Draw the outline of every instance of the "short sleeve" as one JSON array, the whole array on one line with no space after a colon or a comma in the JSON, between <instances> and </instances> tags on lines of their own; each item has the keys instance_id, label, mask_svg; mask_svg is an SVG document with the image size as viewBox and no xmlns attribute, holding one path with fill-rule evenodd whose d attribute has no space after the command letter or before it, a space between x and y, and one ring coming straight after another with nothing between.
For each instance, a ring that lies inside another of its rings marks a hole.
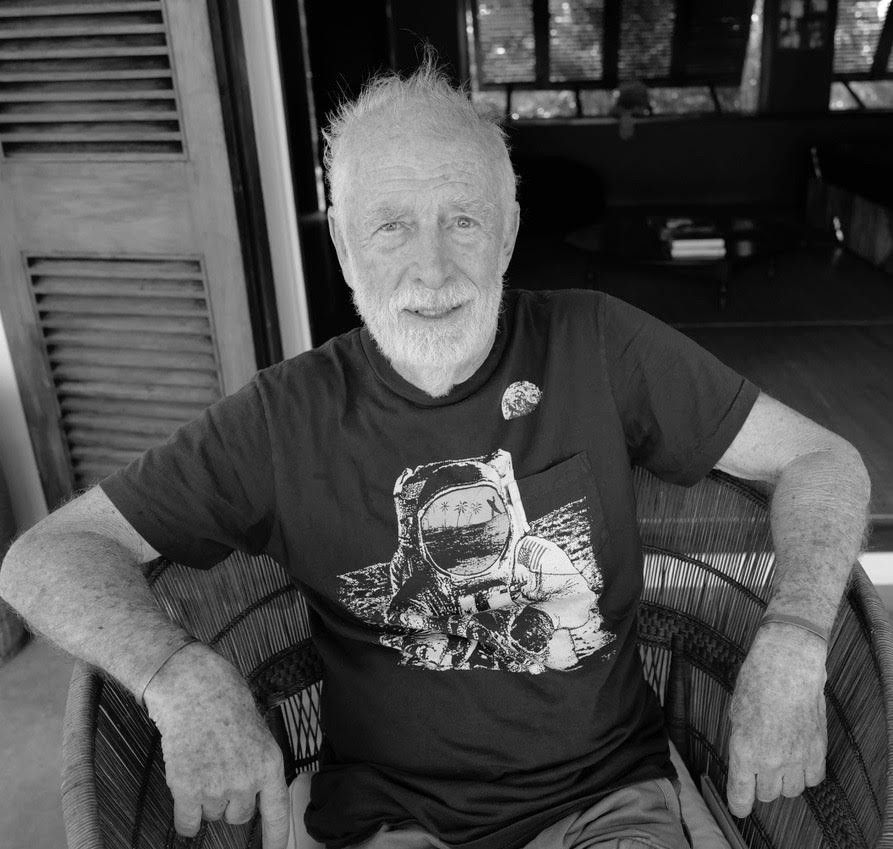
<instances>
[{"instance_id":1,"label":"short sleeve","mask_svg":"<svg viewBox=\"0 0 893 849\"><path fill-rule=\"evenodd\" d=\"M605 296L599 320L609 381L622 423L630 456L634 463L671 482L690 485L701 479L716 465L739 431L759 394L758 388L687 337L646 313L610 296Z\"/></svg>"},{"instance_id":2,"label":"short sleeve","mask_svg":"<svg viewBox=\"0 0 893 849\"><path fill-rule=\"evenodd\" d=\"M166 558L197 568L209 568L236 549L253 555L262 551L271 536L275 509L275 494L269 441L263 404L257 384L253 381L239 391L215 403L194 420L178 429L167 441L155 447L100 483L100 487L141 536Z\"/></svg>"}]
</instances>

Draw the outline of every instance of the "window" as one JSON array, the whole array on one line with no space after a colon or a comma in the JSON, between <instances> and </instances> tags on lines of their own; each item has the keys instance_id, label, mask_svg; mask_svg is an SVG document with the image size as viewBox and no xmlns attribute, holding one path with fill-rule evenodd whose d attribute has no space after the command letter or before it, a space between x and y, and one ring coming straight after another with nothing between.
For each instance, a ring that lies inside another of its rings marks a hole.
<instances>
[{"instance_id":1,"label":"window","mask_svg":"<svg viewBox=\"0 0 893 849\"><path fill-rule=\"evenodd\" d=\"M763 0L556 0L467 0L473 98L484 107L515 119L540 118L606 117L615 109L618 88L636 82L648 98L641 111L653 115L699 114L755 111L759 90ZM834 39L833 82L829 96L829 110L893 109L893 0L838 0ZM829 0L786 0L807 10L827 10Z\"/></svg>"},{"instance_id":2,"label":"window","mask_svg":"<svg viewBox=\"0 0 893 849\"><path fill-rule=\"evenodd\" d=\"M839 0L834 41L834 73L841 75L851 75L860 73L871 73L885 20L890 4L889 0ZM888 68L884 62L884 72Z\"/></svg>"},{"instance_id":3,"label":"window","mask_svg":"<svg viewBox=\"0 0 893 849\"><path fill-rule=\"evenodd\" d=\"M829 106L831 110L893 109L893 16L891 0L839 0L834 42L834 83L831 90Z\"/></svg>"},{"instance_id":4,"label":"window","mask_svg":"<svg viewBox=\"0 0 893 849\"><path fill-rule=\"evenodd\" d=\"M481 83L485 85L529 81L535 78L535 49L532 4L527 0L484 0L476 4L475 28L477 61Z\"/></svg>"},{"instance_id":5,"label":"window","mask_svg":"<svg viewBox=\"0 0 893 849\"><path fill-rule=\"evenodd\" d=\"M651 98L647 111L654 115L740 110L742 102L739 92L755 0L689 0L678 4L672 0L469 0L469 31L474 98L484 108L497 110L514 118L594 116L609 115L615 100L614 90L626 83L638 82L646 85Z\"/></svg>"},{"instance_id":6,"label":"window","mask_svg":"<svg viewBox=\"0 0 893 849\"><path fill-rule=\"evenodd\" d=\"M570 80L597 80L603 77L603 62L601 34L604 30L604 15L603 0L579 0L573 3L568 0L549 0L549 77L551 82L562 82Z\"/></svg>"}]
</instances>

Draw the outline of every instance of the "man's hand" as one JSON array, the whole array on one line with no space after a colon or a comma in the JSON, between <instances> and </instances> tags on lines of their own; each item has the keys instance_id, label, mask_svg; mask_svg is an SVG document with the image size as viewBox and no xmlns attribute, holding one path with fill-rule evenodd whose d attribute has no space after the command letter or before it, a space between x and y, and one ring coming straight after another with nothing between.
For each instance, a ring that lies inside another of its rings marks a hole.
<instances>
[{"instance_id":1,"label":"man's hand","mask_svg":"<svg viewBox=\"0 0 893 849\"><path fill-rule=\"evenodd\" d=\"M285 849L288 840L290 821L289 799L284 777L281 752L257 711L252 696L240 674L230 663L206 646L199 643L187 646L172 657L151 681L144 698L150 716L160 730L167 782L174 799L174 822L177 832L184 836L195 836L203 819L212 820L223 818L230 823L244 823L252 818L258 793L264 849Z\"/></svg>"},{"instance_id":2,"label":"man's hand","mask_svg":"<svg viewBox=\"0 0 893 849\"><path fill-rule=\"evenodd\" d=\"M804 787L817 785L824 779L827 736L824 689L827 646L821 638L791 625L772 623L761 627L739 673L731 706L731 731L727 794L730 810L735 816L744 817L750 813L755 799L768 803L781 795L793 797L803 792Z\"/></svg>"}]
</instances>

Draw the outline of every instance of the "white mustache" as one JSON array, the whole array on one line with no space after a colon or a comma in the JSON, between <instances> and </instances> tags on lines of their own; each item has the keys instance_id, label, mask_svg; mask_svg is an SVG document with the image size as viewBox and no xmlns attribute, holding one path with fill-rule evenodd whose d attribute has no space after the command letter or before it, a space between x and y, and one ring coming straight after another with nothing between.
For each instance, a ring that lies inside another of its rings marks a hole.
<instances>
[{"instance_id":1,"label":"white mustache","mask_svg":"<svg viewBox=\"0 0 893 849\"><path fill-rule=\"evenodd\" d=\"M439 290L432 292L409 291L397 294L391 305L395 311L405 310L416 311L433 311L442 312L459 306L469 300L468 290L457 287L452 287L448 290Z\"/></svg>"}]
</instances>

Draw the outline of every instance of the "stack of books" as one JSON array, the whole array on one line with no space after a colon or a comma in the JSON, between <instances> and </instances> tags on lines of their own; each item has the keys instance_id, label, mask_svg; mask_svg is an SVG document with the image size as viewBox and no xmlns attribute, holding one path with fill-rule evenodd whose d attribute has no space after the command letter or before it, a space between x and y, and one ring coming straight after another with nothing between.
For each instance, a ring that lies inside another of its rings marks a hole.
<instances>
[{"instance_id":1,"label":"stack of books","mask_svg":"<svg viewBox=\"0 0 893 849\"><path fill-rule=\"evenodd\" d=\"M701 260L720 259L726 257L726 245L724 237L720 233L714 223L686 218L671 218L666 221L662 236L664 241L669 244L671 259Z\"/></svg>"}]
</instances>

